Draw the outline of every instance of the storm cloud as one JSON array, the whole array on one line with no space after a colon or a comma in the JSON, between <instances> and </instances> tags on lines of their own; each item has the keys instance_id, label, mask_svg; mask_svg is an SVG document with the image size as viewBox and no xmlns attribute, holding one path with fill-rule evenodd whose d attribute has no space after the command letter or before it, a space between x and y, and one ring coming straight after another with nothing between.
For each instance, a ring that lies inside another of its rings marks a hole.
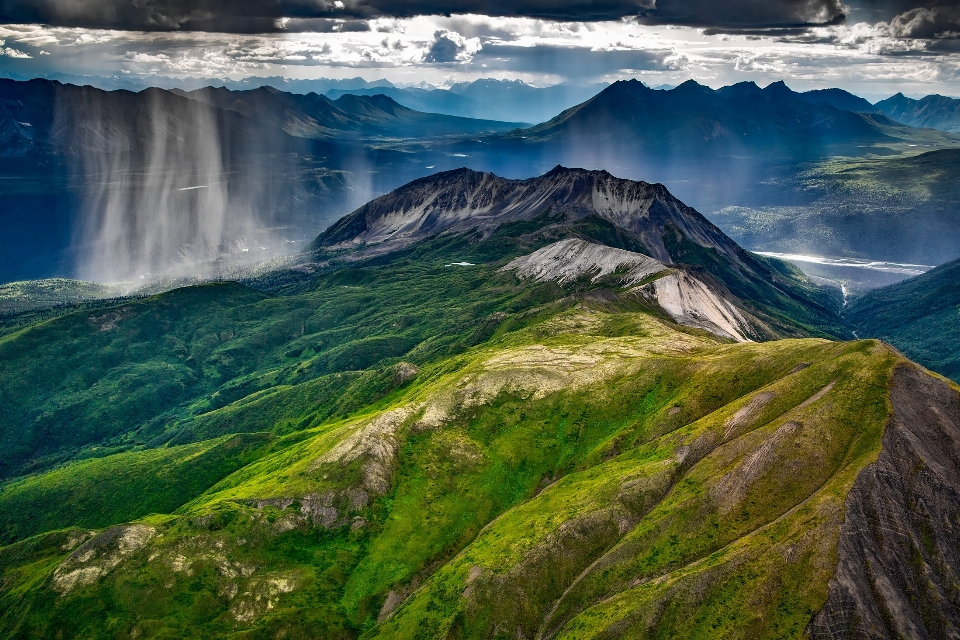
<instances>
[{"instance_id":1,"label":"storm cloud","mask_svg":"<svg viewBox=\"0 0 960 640\"><path fill-rule=\"evenodd\" d=\"M903 13L893 18L890 23L890 32L894 37L927 39L942 38L955 38L960 36L960 5L943 6L916 8Z\"/></svg>"},{"instance_id":2,"label":"storm cloud","mask_svg":"<svg viewBox=\"0 0 960 640\"><path fill-rule=\"evenodd\" d=\"M247 33L282 32L286 30L308 30L312 20L352 20L385 17L403 18L422 15L478 14L500 17L527 17L566 21L602 21L633 17L646 24L676 24L720 28L762 28L834 24L844 18L842 0L731 0L727 2L712 0L572 0L564 2L552 0L343 0L0 0L0 23L156 31L205 31ZM328 22L315 23L320 32L329 28Z\"/></svg>"}]
</instances>

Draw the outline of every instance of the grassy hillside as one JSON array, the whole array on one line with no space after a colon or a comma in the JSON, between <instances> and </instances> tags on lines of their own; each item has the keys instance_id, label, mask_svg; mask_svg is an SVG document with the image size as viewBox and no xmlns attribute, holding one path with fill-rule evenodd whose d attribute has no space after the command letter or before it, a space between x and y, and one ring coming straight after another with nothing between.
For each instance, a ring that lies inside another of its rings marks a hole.
<instances>
[{"instance_id":1,"label":"grassy hillside","mask_svg":"<svg viewBox=\"0 0 960 640\"><path fill-rule=\"evenodd\" d=\"M825 600L844 497L859 470L876 456L887 412L887 385L898 356L876 342L835 343L814 339L733 345L692 330L680 330L646 313L613 310L601 303L557 307L526 326L499 333L459 354L434 358L381 400L285 435L245 440L242 454L224 456L230 438L82 461L5 486L0 501L7 513L29 509L35 529L57 529L0 548L0 628L10 637L228 637L313 637L417 637L530 637L538 631L562 637L603 637L611 628L644 630L653 622L666 636L801 637L806 623ZM140 512L102 509L104 480L119 468L134 469L145 501ZM330 403L307 392L313 381L282 388L288 417L310 416ZM170 473L192 477L187 454L218 457L222 479L202 490L218 469L192 483L201 493L169 483ZM74 509L34 498L37 490L67 492ZM135 521L94 532L69 527L103 527L125 516ZM218 412L242 412L242 402Z\"/></svg>"},{"instance_id":2,"label":"grassy hillside","mask_svg":"<svg viewBox=\"0 0 960 640\"><path fill-rule=\"evenodd\" d=\"M583 281L565 290L552 283L528 283L498 269L509 259L571 234L586 236L610 234L613 226L582 225L568 229L539 220L507 225L482 242L468 234L431 239L403 251L357 263L309 262L287 270L270 272L249 283L256 288L219 281L107 307L85 308L0 335L0 444L7 453L0 458L0 479L42 470L73 458L195 440L233 433L303 429L329 417L354 410L390 392L402 375L368 373L358 378L355 372L397 365L401 360L417 366L464 350L502 332L517 328L570 304L595 285ZM758 262L775 284L734 291L752 301L750 309L782 335L842 335L838 317L827 309L835 302L778 261ZM286 408L289 393L325 406L307 416L293 414ZM690 252L685 261L708 266L723 278L725 273L715 254ZM224 413L210 413L241 401L251 407L234 406ZM312 380L311 387L289 388Z\"/></svg>"},{"instance_id":3,"label":"grassy hillside","mask_svg":"<svg viewBox=\"0 0 960 640\"><path fill-rule=\"evenodd\" d=\"M859 335L881 338L891 343L911 358L948 377L960 381L960 259L931 270L927 273L895 285L868 292L853 301L845 311L845 317L857 330Z\"/></svg>"},{"instance_id":4,"label":"grassy hillside","mask_svg":"<svg viewBox=\"0 0 960 640\"><path fill-rule=\"evenodd\" d=\"M406 356L415 364L439 353L465 348L484 331L492 312L515 313L564 295L554 286L530 287L509 276L496 274L497 265L445 267L457 254L455 250L426 260L405 260L306 278L296 295L270 296L234 283L216 283L178 290L114 307L79 311L0 336L0 442L7 453L0 461L0 475L9 476L53 464L92 446L125 448L160 444L176 436L176 421L228 405L255 392L334 373L363 370L376 363ZM328 379L328 393L341 393L337 382ZM242 430L270 430L274 424L260 424Z\"/></svg>"}]
</instances>

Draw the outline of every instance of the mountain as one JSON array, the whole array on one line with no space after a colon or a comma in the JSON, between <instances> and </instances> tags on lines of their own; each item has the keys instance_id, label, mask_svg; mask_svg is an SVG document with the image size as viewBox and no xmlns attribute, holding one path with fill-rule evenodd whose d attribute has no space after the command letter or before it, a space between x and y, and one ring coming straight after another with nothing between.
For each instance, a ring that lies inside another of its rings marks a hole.
<instances>
[{"instance_id":1,"label":"mountain","mask_svg":"<svg viewBox=\"0 0 960 640\"><path fill-rule=\"evenodd\" d=\"M26 75L7 70L0 72L0 77L12 80L25 81L37 78L80 86L90 86L109 91L123 89L137 92L148 88L177 89L186 91L208 87L222 87L232 90L248 90L267 86L283 91L302 94L313 93L321 94L338 89L351 90L369 88L390 88L395 86L386 79L368 81L361 77L335 79L327 78L305 79L293 79L280 76L250 76L237 80L226 78L177 78L152 74L147 75L125 74L110 77L90 75L81 75L57 72Z\"/></svg>"},{"instance_id":2,"label":"mountain","mask_svg":"<svg viewBox=\"0 0 960 640\"><path fill-rule=\"evenodd\" d=\"M240 128L247 135L270 141L275 138L282 147L284 134L298 138L335 139L347 135L374 137L382 136L423 138L433 135L466 135L507 129L509 124L415 112L384 96L345 96L335 101L318 94L301 95L285 93L269 87L240 91L209 87L188 92L152 88L136 93L121 90L112 92L42 80L19 82L0 79L0 140L4 157L13 157L44 146L122 150L142 144L155 109L174 115L191 109L191 101L210 105L218 109L210 114L221 138L235 134L224 127ZM133 131L134 141L120 140L128 134Z\"/></svg>"},{"instance_id":3,"label":"mountain","mask_svg":"<svg viewBox=\"0 0 960 640\"><path fill-rule=\"evenodd\" d=\"M564 220L577 221L593 216L631 232L649 255L666 262L673 261L663 239L669 228L676 228L686 238L694 240L698 245L724 253L727 258L738 261L737 248L722 232L674 197L662 186L617 178L604 171L591 171L558 166L541 176L525 180L509 180L492 174L463 169L439 173L415 181L368 203L330 227L315 240L313 248L339 249L362 246L369 252L394 251L439 233L461 233L475 229L487 234L504 223L532 220L543 215L562 216Z\"/></svg>"},{"instance_id":4,"label":"mountain","mask_svg":"<svg viewBox=\"0 0 960 640\"><path fill-rule=\"evenodd\" d=\"M652 257L664 264L688 264L704 271L735 296L752 305L750 312L777 326L779 312L790 307L797 318L832 333L844 331L830 319L836 317L824 292L815 291L783 270L783 263L771 262L743 250L704 217L672 196L663 185L619 179L606 172L557 167L542 176L526 180L508 180L492 174L463 169L440 173L413 182L368 203L325 230L312 244L310 249L334 256L346 251L351 258L381 255L403 249L436 235L476 234L483 239L510 225L521 225L530 233L545 229L544 233L573 232Z\"/></svg>"},{"instance_id":5,"label":"mountain","mask_svg":"<svg viewBox=\"0 0 960 640\"><path fill-rule=\"evenodd\" d=\"M960 100L940 95L929 95L919 100L909 98L900 93L876 103L875 107L894 120L911 126L932 128L956 133L960 133Z\"/></svg>"},{"instance_id":6,"label":"mountain","mask_svg":"<svg viewBox=\"0 0 960 640\"><path fill-rule=\"evenodd\" d=\"M558 164L602 168L629 178L650 180L666 184L678 196L707 213L729 206L797 206L809 200L809 195L800 185L806 172L833 158L884 158L912 152L924 147L939 148L960 145L960 138L948 133L909 127L878 113L857 113L836 108L828 103L814 104L811 97L793 91L780 81L763 88L748 82L715 90L690 81L670 90L653 90L636 80L615 82L592 98L536 126L483 137L434 145L430 164L439 170L451 168L458 157L472 168L510 177L528 177L532 170L539 174Z\"/></svg>"},{"instance_id":7,"label":"mountain","mask_svg":"<svg viewBox=\"0 0 960 640\"><path fill-rule=\"evenodd\" d=\"M384 95L389 97L405 107L425 112L470 117L475 117L485 112L480 105L465 97L444 89L429 89L414 87L396 87L386 88L374 87L372 88L344 89L331 89L323 94L329 98L336 100L345 95L358 95L365 96ZM507 121L516 118L502 118Z\"/></svg>"},{"instance_id":8,"label":"mountain","mask_svg":"<svg viewBox=\"0 0 960 640\"><path fill-rule=\"evenodd\" d=\"M877 142L889 137L882 127L889 122L884 117L843 111L826 104L815 104L792 91L781 81L762 89L750 81L715 90L690 80L669 91L654 90L635 80L616 82L590 100L538 126L509 134L531 142L546 142L559 138L566 145L576 145L578 140L594 140L596 145L612 145L617 149L635 146L642 152L653 156L692 157L696 154L714 156L767 153L800 156L822 153L823 147L850 142Z\"/></svg>"},{"instance_id":9,"label":"mountain","mask_svg":"<svg viewBox=\"0 0 960 640\"><path fill-rule=\"evenodd\" d=\"M863 98L850 93L844 90L835 88L814 90L799 93L801 98L812 104L823 105L828 105L840 110L863 113L875 113L881 110Z\"/></svg>"},{"instance_id":10,"label":"mountain","mask_svg":"<svg viewBox=\"0 0 960 640\"><path fill-rule=\"evenodd\" d=\"M868 292L855 299L844 310L844 316L856 329L859 335L875 337L888 341L910 357L930 368L955 380L960 380L960 326L957 321L960 311L960 260L954 260L923 274L900 283Z\"/></svg>"},{"instance_id":11,"label":"mountain","mask_svg":"<svg viewBox=\"0 0 960 640\"><path fill-rule=\"evenodd\" d=\"M417 182L353 214L308 255L240 283L217 282L73 312L2 332L0 353L0 634L6 637L128 637L531 638L740 637L744 638L949 637L959 629L957 536L960 494L960 390L876 340L844 342L808 337L795 321L793 339L749 342L724 330L752 325L746 302L722 284L730 272L760 282L753 259L658 185L618 181L607 174L560 168L546 177L517 182L461 170ZM381 252L349 240L386 229L400 216L431 232ZM776 285L792 292L801 280L783 270ZM707 254L727 270L696 268ZM452 221L475 210L479 225Z\"/></svg>"},{"instance_id":12,"label":"mountain","mask_svg":"<svg viewBox=\"0 0 960 640\"><path fill-rule=\"evenodd\" d=\"M380 92L368 95L343 94L335 100L313 93L304 95L288 93L267 87L244 91L232 91L222 88L209 87L188 92L177 92L186 97L269 123L291 135L299 137L338 139L345 135L398 137L403 138L428 138L432 136L460 136L501 131L514 127L517 123L507 123L420 112L406 107Z\"/></svg>"},{"instance_id":13,"label":"mountain","mask_svg":"<svg viewBox=\"0 0 960 640\"><path fill-rule=\"evenodd\" d=\"M531 123L538 123L550 119L562 111L592 97L596 93L604 88L604 84L586 86L572 85L557 85L545 87L534 87L518 80L479 79L474 82L453 84L449 89L432 89L413 87L333 89L324 94L335 99L343 95L386 95L405 106L422 111L474 118Z\"/></svg>"}]
</instances>

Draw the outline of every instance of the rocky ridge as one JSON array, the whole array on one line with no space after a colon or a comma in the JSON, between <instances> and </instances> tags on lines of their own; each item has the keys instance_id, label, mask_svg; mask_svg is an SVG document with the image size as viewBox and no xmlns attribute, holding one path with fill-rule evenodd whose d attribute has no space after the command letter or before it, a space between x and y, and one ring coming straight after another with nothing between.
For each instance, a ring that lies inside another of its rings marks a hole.
<instances>
[{"instance_id":1,"label":"rocky ridge","mask_svg":"<svg viewBox=\"0 0 960 640\"><path fill-rule=\"evenodd\" d=\"M549 221L572 222L595 216L633 234L654 259L667 263L675 261L664 241L664 235L673 230L700 246L713 249L739 263L743 251L703 216L677 199L662 185L616 178L605 171L591 171L558 166L542 176L525 180L510 180L492 174L465 169L444 172L417 180L371 202L345 217L318 237L311 246L331 250L361 249L363 255L381 254L403 248L429 237L445 233L461 233L473 230L488 234L502 224L547 216Z\"/></svg>"}]
</instances>

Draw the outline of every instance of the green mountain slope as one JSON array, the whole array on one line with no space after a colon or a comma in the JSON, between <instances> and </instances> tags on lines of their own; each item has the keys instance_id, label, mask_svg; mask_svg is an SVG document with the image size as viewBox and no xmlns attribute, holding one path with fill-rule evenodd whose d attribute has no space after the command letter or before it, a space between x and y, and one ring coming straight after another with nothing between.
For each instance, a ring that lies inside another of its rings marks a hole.
<instances>
[{"instance_id":1,"label":"green mountain slope","mask_svg":"<svg viewBox=\"0 0 960 640\"><path fill-rule=\"evenodd\" d=\"M955 260L907 281L868 292L854 300L845 311L845 316L857 329L859 335L881 338L888 341L916 361L955 380L960 380L960 260Z\"/></svg>"},{"instance_id":2,"label":"green mountain slope","mask_svg":"<svg viewBox=\"0 0 960 640\"><path fill-rule=\"evenodd\" d=\"M58 504L32 503L37 518L64 530L21 540L0 550L3 584L1 626L10 637L154 636L416 637L800 637L828 598L844 516L857 476L883 455L882 439L895 411L889 389L906 373L943 387L949 414L959 394L876 342L835 343L812 339L734 345L692 330L684 332L643 312L620 312L585 302L457 355L425 365L403 389L379 405L282 437L248 463L173 512L95 531L72 528L83 522ZM920 515L912 522L934 540L916 543L915 557L935 581L943 579L938 524ZM33 484L57 486L57 474L77 480L97 474L89 463L81 462L4 488L0 502L10 505ZM126 455L146 469L164 464L152 451L105 457L100 466ZM165 491L162 473L143 473L144 492ZM318 407L308 401L298 408L304 416ZM909 394L911 402L931 402L925 395ZM914 595L932 601L927 585Z\"/></svg>"}]
</instances>

